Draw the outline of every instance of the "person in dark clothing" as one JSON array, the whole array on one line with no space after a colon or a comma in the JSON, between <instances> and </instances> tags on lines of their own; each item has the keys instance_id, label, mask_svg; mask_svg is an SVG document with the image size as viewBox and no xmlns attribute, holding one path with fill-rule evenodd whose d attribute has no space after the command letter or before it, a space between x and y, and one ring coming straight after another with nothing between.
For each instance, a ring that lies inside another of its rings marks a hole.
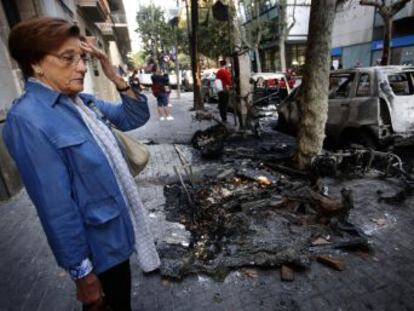
<instances>
[{"instance_id":1,"label":"person in dark clothing","mask_svg":"<svg viewBox=\"0 0 414 311\"><path fill-rule=\"evenodd\" d=\"M175 120L171 115L171 106L169 103L169 97L170 93L169 84L169 79L167 74L161 75L156 65L153 65L153 75L151 76L152 84L152 94L156 97L157 101L158 109L159 121L170 120Z\"/></svg>"},{"instance_id":2,"label":"person in dark clothing","mask_svg":"<svg viewBox=\"0 0 414 311\"><path fill-rule=\"evenodd\" d=\"M226 60L221 60L220 63L221 68L218 71L216 75L216 79L220 79L222 83L222 90L218 92L219 104L219 108L220 116L223 122L227 122L227 108L229 100L229 92L232 82L232 78L231 74L227 68L226 67Z\"/></svg>"}]
</instances>

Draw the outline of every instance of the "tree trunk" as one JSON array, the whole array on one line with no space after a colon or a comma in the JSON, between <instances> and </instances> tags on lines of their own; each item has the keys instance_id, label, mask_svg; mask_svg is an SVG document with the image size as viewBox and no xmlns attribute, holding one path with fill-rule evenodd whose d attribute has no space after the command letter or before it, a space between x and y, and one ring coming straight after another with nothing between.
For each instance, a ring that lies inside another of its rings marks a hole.
<instances>
[{"instance_id":1,"label":"tree trunk","mask_svg":"<svg viewBox=\"0 0 414 311\"><path fill-rule=\"evenodd\" d=\"M204 110L204 104L202 100L201 93L201 77L199 60L198 51L198 38L197 34L198 30L198 0L191 0L191 24L192 26L190 46L191 44L191 61L193 78L194 88L194 110Z\"/></svg>"},{"instance_id":2,"label":"tree trunk","mask_svg":"<svg viewBox=\"0 0 414 311\"><path fill-rule=\"evenodd\" d=\"M179 66L178 51L178 44L176 44L176 49L175 62L177 82L177 88L176 95L177 93L177 98L180 99L181 95L181 83Z\"/></svg>"},{"instance_id":3,"label":"tree trunk","mask_svg":"<svg viewBox=\"0 0 414 311\"><path fill-rule=\"evenodd\" d=\"M249 53L245 52L238 55L239 61L239 67L240 75L239 73L240 96L240 113L241 117L240 124L241 128L246 128L247 124L246 123L248 111L251 107L250 106L252 96L250 92L251 90L250 78L251 74L250 59Z\"/></svg>"},{"instance_id":4,"label":"tree trunk","mask_svg":"<svg viewBox=\"0 0 414 311\"><path fill-rule=\"evenodd\" d=\"M251 74L251 63L249 55L247 51L241 52L236 52L241 50L242 44L243 46L242 34L238 26L238 22L235 17L233 20L233 27L234 31L233 36L233 45L235 48L235 52L234 54L236 59L238 60L233 62L238 64L237 69L236 76L234 82L236 82L237 77L237 94L239 99L238 102L238 108L239 124L241 129L246 129L246 121L249 107L248 106L251 95L249 95L251 90L250 78ZM234 1L232 5L234 6ZM236 8L233 9L236 11Z\"/></svg>"},{"instance_id":5,"label":"tree trunk","mask_svg":"<svg viewBox=\"0 0 414 311\"><path fill-rule=\"evenodd\" d=\"M280 64L281 68L280 68L282 72L286 72L286 62L285 45L285 41L284 36L280 36L279 39L279 46L280 60Z\"/></svg>"},{"instance_id":6,"label":"tree trunk","mask_svg":"<svg viewBox=\"0 0 414 311\"><path fill-rule=\"evenodd\" d=\"M303 169L307 167L313 157L321 152L325 135L325 126L327 118L328 106L328 97L330 66L331 38L335 15L336 1L332 0L312 0L311 7L308 38L306 52L306 64L304 70L303 80L298 100L298 114L299 118L298 131L298 148L296 156L297 163L299 168Z\"/></svg>"},{"instance_id":7,"label":"tree trunk","mask_svg":"<svg viewBox=\"0 0 414 311\"><path fill-rule=\"evenodd\" d=\"M181 85L180 72L178 54L178 22L175 28L174 28L176 32L175 35L175 68L177 80L177 98L180 99L181 95Z\"/></svg>"},{"instance_id":8,"label":"tree trunk","mask_svg":"<svg viewBox=\"0 0 414 311\"><path fill-rule=\"evenodd\" d=\"M254 49L255 56L256 62L256 68L257 72L262 72L262 69L261 64L259 50L257 45Z\"/></svg>"},{"instance_id":9,"label":"tree trunk","mask_svg":"<svg viewBox=\"0 0 414 311\"><path fill-rule=\"evenodd\" d=\"M392 39L392 32L393 20L391 16L383 15L382 16L382 17L384 21L384 29L383 48L383 52L381 60L381 65L388 65L390 64L391 54L391 48L390 44Z\"/></svg>"},{"instance_id":10,"label":"tree trunk","mask_svg":"<svg viewBox=\"0 0 414 311\"><path fill-rule=\"evenodd\" d=\"M281 0L280 3L280 14L279 19L280 17L279 26L279 51L280 65L280 69L282 72L286 72L286 65L285 44L286 37L287 19L287 1L285 0Z\"/></svg>"}]
</instances>

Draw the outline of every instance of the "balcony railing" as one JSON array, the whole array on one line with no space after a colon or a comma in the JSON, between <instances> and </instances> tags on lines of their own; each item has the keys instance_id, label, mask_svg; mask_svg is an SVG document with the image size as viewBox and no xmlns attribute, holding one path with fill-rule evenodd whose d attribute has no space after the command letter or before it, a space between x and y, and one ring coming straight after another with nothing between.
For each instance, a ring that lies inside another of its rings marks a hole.
<instances>
[{"instance_id":1,"label":"balcony railing","mask_svg":"<svg viewBox=\"0 0 414 311\"><path fill-rule=\"evenodd\" d=\"M127 22L126 15L122 13L111 13L112 19L115 25L116 24L126 24Z\"/></svg>"},{"instance_id":2,"label":"balcony railing","mask_svg":"<svg viewBox=\"0 0 414 311\"><path fill-rule=\"evenodd\" d=\"M101 32L103 36L106 40L115 40L115 34L113 29L113 25L110 23L95 23Z\"/></svg>"},{"instance_id":3,"label":"balcony railing","mask_svg":"<svg viewBox=\"0 0 414 311\"><path fill-rule=\"evenodd\" d=\"M77 4L80 9L84 13L90 18L92 22L106 22L109 15L109 7L106 0L78 0Z\"/></svg>"}]
</instances>

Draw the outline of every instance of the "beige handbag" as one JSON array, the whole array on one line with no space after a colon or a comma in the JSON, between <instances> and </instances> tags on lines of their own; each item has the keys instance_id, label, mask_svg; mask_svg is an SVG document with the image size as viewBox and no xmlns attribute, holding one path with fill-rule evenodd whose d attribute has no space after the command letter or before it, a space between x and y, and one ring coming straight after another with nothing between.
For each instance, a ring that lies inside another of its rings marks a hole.
<instances>
[{"instance_id":1,"label":"beige handbag","mask_svg":"<svg viewBox=\"0 0 414 311\"><path fill-rule=\"evenodd\" d=\"M92 100L86 101L86 105L96 113L112 130L121 146L120 146L125 157L132 175L132 176L136 176L144 169L147 164L149 160L150 154L148 149L145 144L142 143L116 128L105 116L95 104Z\"/></svg>"},{"instance_id":2,"label":"beige handbag","mask_svg":"<svg viewBox=\"0 0 414 311\"><path fill-rule=\"evenodd\" d=\"M122 146L123 152L126 158L131 174L135 177L144 169L147 164L149 160L150 154L148 149L146 145L133 138L127 134L113 127L112 129L116 136L117 136L118 140Z\"/></svg>"}]
</instances>

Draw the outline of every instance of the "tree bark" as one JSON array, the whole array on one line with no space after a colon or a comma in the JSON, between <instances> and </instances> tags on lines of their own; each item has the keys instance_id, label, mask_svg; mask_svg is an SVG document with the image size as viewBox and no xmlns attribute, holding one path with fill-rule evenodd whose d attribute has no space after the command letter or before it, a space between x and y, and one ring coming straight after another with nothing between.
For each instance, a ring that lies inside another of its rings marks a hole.
<instances>
[{"instance_id":1,"label":"tree bark","mask_svg":"<svg viewBox=\"0 0 414 311\"><path fill-rule=\"evenodd\" d=\"M250 58L249 53L245 52L238 55L239 61L239 67L240 75L239 73L240 95L240 113L241 117L240 124L241 128L245 129L247 125L246 123L248 112L251 107L250 106L252 96L250 92L251 90L250 78L251 74L250 65Z\"/></svg>"},{"instance_id":2,"label":"tree bark","mask_svg":"<svg viewBox=\"0 0 414 311\"><path fill-rule=\"evenodd\" d=\"M298 99L298 114L299 118L298 131L298 147L296 155L297 164L300 169L305 169L310 163L312 158L321 152L325 135L325 126L327 118L328 106L328 97L331 49L331 38L335 16L336 0L312 0L311 7L308 38L306 52L306 62L301 90Z\"/></svg>"},{"instance_id":3,"label":"tree bark","mask_svg":"<svg viewBox=\"0 0 414 311\"><path fill-rule=\"evenodd\" d=\"M287 36L286 32L287 22L287 1L285 0L281 0L280 2L279 31L279 49L280 65L280 69L282 72L286 72L286 64L285 45L285 41Z\"/></svg>"},{"instance_id":4,"label":"tree bark","mask_svg":"<svg viewBox=\"0 0 414 311\"><path fill-rule=\"evenodd\" d=\"M202 100L201 93L201 77L199 60L198 51L198 38L197 34L198 28L198 0L191 0L191 38L190 42L191 50L191 61L193 78L194 88L194 110L204 110L204 104Z\"/></svg>"},{"instance_id":5,"label":"tree bark","mask_svg":"<svg viewBox=\"0 0 414 311\"><path fill-rule=\"evenodd\" d=\"M238 94L238 108L239 124L241 129L246 129L246 122L249 106L251 95L249 95L251 90L250 78L251 74L251 63L249 55L247 51L241 51L243 43L242 31L239 27L239 22L236 17L232 19L234 32L233 37L233 45L235 48L235 57L237 57L238 69L237 76L238 88L237 86ZM233 2L231 5L235 6L234 11L238 11L237 2Z\"/></svg>"},{"instance_id":6,"label":"tree bark","mask_svg":"<svg viewBox=\"0 0 414 311\"><path fill-rule=\"evenodd\" d=\"M285 43L285 39L280 36L279 39L279 44L280 62L280 68L282 72L286 72L286 66Z\"/></svg>"},{"instance_id":7,"label":"tree bark","mask_svg":"<svg viewBox=\"0 0 414 311\"><path fill-rule=\"evenodd\" d=\"M390 16L384 15L382 17L384 21L384 29L383 48L383 52L381 60L381 65L388 65L390 64L391 54L391 48L390 44L392 39L392 34L393 18Z\"/></svg>"},{"instance_id":8,"label":"tree bark","mask_svg":"<svg viewBox=\"0 0 414 311\"><path fill-rule=\"evenodd\" d=\"M262 22L260 19L260 9L259 11L260 1L258 0L253 0L252 4L254 8L253 9L253 18L251 22L254 26L248 26L253 28L248 30L240 23L238 26L240 33L240 38L243 43L254 53L256 60L256 72L261 72L262 70L260 59L259 48L260 43L264 32ZM238 3L237 8L241 15L240 6ZM245 33L248 32L249 36Z\"/></svg>"},{"instance_id":9,"label":"tree bark","mask_svg":"<svg viewBox=\"0 0 414 311\"><path fill-rule=\"evenodd\" d=\"M177 42L175 47L176 51L175 60L175 65L177 81L177 88L176 95L177 93L177 98L180 99L181 95L181 79L179 67L178 50L178 44Z\"/></svg>"},{"instance_id":10,"label":"tree bark","mask_svg":"<svg viewBox=\"0 0 414 311\"><path fill-rule=\"evenodd\" d=\"M281 71L286 72L286 41L291 30L296 23L295 13L296 5L297 5L296 0L294 0L293 5L292 18L292 22L289 24L287 13L288 11L288 0L280 0L280 12L279 35L279 53L280 65Z\"/></svg>"}]
</instances>

